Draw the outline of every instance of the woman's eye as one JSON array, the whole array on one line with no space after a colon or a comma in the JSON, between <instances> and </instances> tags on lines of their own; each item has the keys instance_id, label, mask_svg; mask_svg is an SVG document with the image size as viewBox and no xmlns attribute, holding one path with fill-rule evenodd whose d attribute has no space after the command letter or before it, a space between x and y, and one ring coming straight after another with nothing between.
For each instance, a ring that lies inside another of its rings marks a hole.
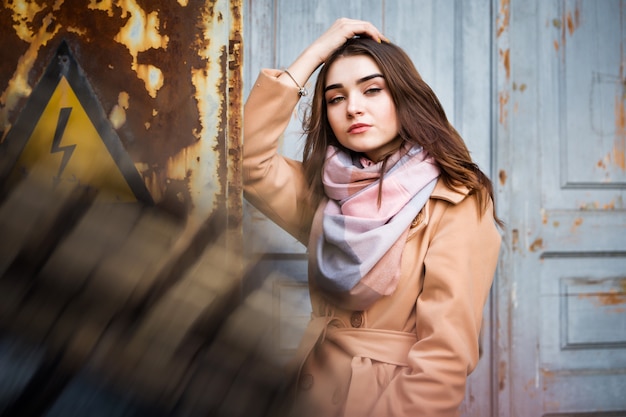
<instances>
[{"instance_id":1,"label":"woman's eye","mask_svg":"<svg viewBox=\"0 0 626 417\"><path fill-rule=\"evenodd\" d=\"M337 96L333 97L328 100L328 104L335 104L340 102L345 98L342 96Z\"/></svg>"},{"instance_id":2,"label":"woman's eye","mask_svg":"<svg viewBox=\"0 0 626 417\"><path fill-rule=\"evenodd\" d=\"M381 89L383 88L373 87L368 89L364 92L367 94L374 94L379 92L383 90Z\"/></svg>"}]
</instances>

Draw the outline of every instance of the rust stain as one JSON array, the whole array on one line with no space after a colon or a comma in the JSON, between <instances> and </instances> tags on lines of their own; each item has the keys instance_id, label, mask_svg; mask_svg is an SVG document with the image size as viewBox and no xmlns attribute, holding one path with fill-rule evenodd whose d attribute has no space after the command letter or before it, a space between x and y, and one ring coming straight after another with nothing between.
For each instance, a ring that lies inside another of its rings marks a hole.
<instances>
[{"instance_id":1,"label":"rust stain","mask_svg":"<svg viewBox=\"0 0 626 417\"><path fill-rule=\"evenodd\" d=\"M499 384L498 384L500 392L501 391L503 391L505 387L507 365L505 361L500 361L499 366L498 378Z\"/></svg>"},{"instance_id":2,"label":"rust stain","mask_svg":"<svg viewBox=\"0 0 626 417\"><path fill-rule=\"evenodd\" d=\"M612 289L606 292L602 292L586 294L579 294L578 297L580 299L587 299L591 301L593 305L600 307L601 306L614 306L624 304L626 304L626 294L623 290L619 291L616 289Z\"/></svg>"},{"instance_id":3,"label":"rust stain","mask_svg":"<svg viewBox=\"0 0 626 417\"><path fill-rule=\"evenodd\" d=\"M548 218L547 211L543 209L541 210L542 224L544 224L544 225L548 223Z\"/></svg>"},{"instance_id":4,"label":"rust stain","mask_svg":"<svg viewBox=\"0 0 626 417\"><path fill-rule=\"evenodd\" d=\"M553 223L553 227L555 227L555 228L560 226L560 222L558 221L554 221Z\"/></svg>"},{"instance_id":5,"label":"rust stain","mask_svg":"<svg viewBox=\"0 0 626 417\"><path fill-rule=\"evenodd\" d=\"M529 246L529 250L532 252L535 252L543 248L543 240L542 238L538 238Z\"/></svg>"},{"instance_id":6,"label":"rust stain","mask_svg":"<svg viewBox=\"0 0 626 417\"><path fill-rule=\"evenodd\" d=\"M517 229L513 229L512 232L512 246L514 252L515 250L516 252L519 241L519 230Z\"/></svg>"},{"instance_id":7,"label":"rust stain","mask_svg":"<svg viewBox=\"0 0 626 417\"><path fill-rule=\"evenodd\" d=\"M510 78L510 49L506 48L508 49L502 50L501 48L499 51L499 55L502 63L505 69L506 79L509 80Z\"/></svg>"},{"instance_id":8,"label":"rust stain","mask_svg":"<svg viewBox=\"0 0 626 417\"><path fill-rule=\"evenodd\" d=\"M533 379L529 379L526 383L523 388L524 390L528 395L531 399L535 398L537 394L537 392L534 387L535 387L536 382L534 378Z\"/></svg>"},{"instance_id":9,"label":"rust stain","mask_svg":"<svg viewBox=\"0 0 626 417\"><path fill-rule=\"evenodd\" d=\"M22 55L16 58L17 63L11 76L7 76L8 84L0 96L0 143L3 142L11 126L10 115L30 94L32 90L32 82L28 76L35 64L40 49L48 43L56 35L60 28L59 24L55 22L53 14L48 8L35 2L4 2L4 8L2 12L3 20L7 20L8 26L14 29L11 41L18 40L20 46L27 48ZM3 34L3 40L6 46L9 40ZM10 48L4 48L9 50L13 49L13 41ZM9 63L2 63L3 67ZM3 75L8 71L3 70Z\"/></svg>"},{"instance_id":10,"label":"rust stain","mask_svg":"<svg viewBox=\"0 0 626 417\"><path fill-rule=\"evenodd\" d=\"M524 83L523 83L518 86L517 83L514 82L512 85L512 89L515 91L520 90L518 91L523 92L527 89L527 85Z\"/></svg>"},{"instance_id":11,"label":"rust stain","mask_svg":"<svg viewBox=\"0 0 626 417\"><path fill-rule=\"evenodd\" d=\"M552 21L552 26L558 30L559 30L560 33L562 27L562 23L561 19L555 18ZM556 38L553 42L553 46L556 53L558 54L560 48L560 44L558 40Z\"/></svg>"},{"instance_id":12,"label":"rust stain","mask_svg":"<svg viewBox=\"0 0 626 417\"><path fill-rule=\"evenodd\" d=\"M580 25L581 19L580 8L580 4L577 0L575 7L573 17L571 11L568 11L566 17L567 26L570 37L574 32Z\"/></svg>"},{"instance_id":13,"label":"rust stain","mask_svg":"<svg viewBox=\"0 0 626 417\"><path fill-rule=\"evenodd\" d=\"M157 50L160 49L167 50L169 40L169 36L161 34L162 30L158 11L147 12L143 9L133 0L126 0L122 9L121 19L126 19L126 24L122 27L113 39L117 42L127 47L132 57L132 61L131 68L144 83L147 91L152 98L155 98L159 89L163 86L163 74L160 68L152 64L140 64L138 61L139 54L153 49Z\"/></svg>"},{"instance_id":14,"label":"rust stain","mask_svg":"<svg viewBox=\"0 0 626 417\"><path fill-rule=\"evenodd\" d=\"M229 134L228 149L229 166L228 177L228 194L227 205L231 227L237 226L243 215L243 204L242 195L243 191L241 167L243 127L243 38L243 8L241 2L230 1L230 17L232 21L229 37L228 54L228 100L229 104L228 121Z\"/></svg>"},{"instance_id":15,"label":"rust stain","mask_svg":"<svg viewBox=\"0 0 626 417\"><path fill-rule=\"evenodd\" d=\"M565 47L567 35L572 36L576 30L581 24L580 1L577 1L573 14L571 10L565 10L563 18L566 24L562 24L559 20L559 24L554 26L561 29L561 45Z\"/></svg>"},{"instance_id":16,"label":"rust stain","mask_svg":"<svg viewBox=\"0 0 626 417\"><path fill-rule=\"evenodd\" d=\"M566 17L567 26L570 36L572 35L575 29L574 21L573 21L571 12L568 11Z\"/></svg>"},{"instance_id":17,"label":"rust stain","mask_svg":"<svg viewBox=\"0 0 626 417\"><path fill-rule=\"evenodd\" d=\"M626 303L626 294L622 292L618 292L618 291L614 289L606 293L598 294L599 302L606 306L610 306L624 304Z\"/></svg>"},{"instance_id":18,"label":"rust stain","mask_svg":"<svg viewBox=\"0 0 626 417\"><path fill-rule=\"evenodd\" d=\"M506 125L506 122L508 117L508 113L507 106L509 99L509 94L507 91L503 91L499 93L499 123L502 125Z\"/></svg>"},{"instance_id":19,"label":"rust stain","mask_svg":"<svg viewBox=\"0 0 626 417\"><path fill-rule=\"evenodd\" d=\"M229 132L224 128L226 111L225 106L226 94L223 77L225 76L223 60L224 46L218 42L212 42L212 32L220 30L222 25L217 21L217 16L220 12L218 4L214 3L200 8L196 24L199 30L193 35L194 55L202 64L193 66L190 70L193 89L193 99L197 103L199 126L193 132L195 140L188 152L180 152L170 164L170 169L177 169L179 178L183 171L181 166L191 170L190 189L197 203L192 210L196 214L209 213L217 206L223 205L223 196L225 192L225 179L221 172L226 166L224 143ZM199 163L198 156L202 156L202 163ZM203 197L200 192L206 193Z\"/></svg>"},{"instance_id":20,"label":"rust stain","mask_svg":"<svg viewBox=\"0 0 626 417\"><path fill-rule=\"evenodd\" d=\"M571 37L580 26L580 1L577 1L574 9L574 13L572 16L572 11L568 10L565 15L565 20L568 32Z\"/></svg>"},{"instance_id":21,"label":"rust stain","mask_svg":"<svg viewBox=\"0 0 626 417\"><path fill-rule=\"evenodd\" d=\"M115 129L119 129L126 121L126 111L129 107L129 101L130 97L127 92L120 92L118 96L118 103L114 106L109 115L109 119L111 123Z\"/></svg>"},{"instance_id":22,"label":"rust stain","mask_svg":"<svg viewBox=\"0 0 626 417\"><path fill-rule=\"evenodd\" d=\"M579 206L580 210L597 210L600 206L598 202L597 201L595 202L585 203L581 203Z\"/></svg>"},{"instance_id":23,"label":"rust stain","mask_svg":"<svg viewBox=\"0 0 626 417\"><path fill-rule=\"evenodd\" d=\"M497 38L508 29L510 21L510 0L500 0L499 13L497 19Z\"/></svg>"},{"instance_id":24,"label":"rust stain","mask_svg":"<svg viewBox=\"0 0 626 417\"><path fill-rule=\"evenodd\" d=\"M555 375L553 371L548 370L542 367L540 371L542 376L543 388L542 386L543 391L547 391L550 385L554 383L555 377Z\"/></svg>"},{"instance_id":25,"label":"rust stain","mask_svg":"<svg viewBox=\"0 0 626 417\"><path fill-rule=\"evenodd\" d=\"M583 218L579 217L575 219L571 229L572 234L573 233L575 233L577 229L583 222Z\"/></svg>"},{"instance_id":26,"label":"rust stain","mask_svg":"<svg viewBox=\"0 0 626 417\"><path fill-rule=\"evenodd\" d=\"M605 210L615 210L615 201L610 201L610 202L604 205L603 208Z\"/></svg>"},{"instance_id":27,"label":"rust stain","mask_svg":"<svg viewBox=\"0 0 626 417\"><path fill-rule=\"evenodd\" d=\"M499 173L499 181L502 186L504 186L507 180L507 174L505 170L500 170Z\"/></svg>"}]
</instances>

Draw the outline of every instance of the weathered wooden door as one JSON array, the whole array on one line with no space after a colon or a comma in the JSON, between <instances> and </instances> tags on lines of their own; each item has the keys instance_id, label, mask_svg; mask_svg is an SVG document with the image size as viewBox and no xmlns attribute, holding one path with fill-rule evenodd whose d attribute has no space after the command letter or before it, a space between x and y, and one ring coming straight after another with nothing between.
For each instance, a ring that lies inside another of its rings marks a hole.
<instances>
[{"instance_id":1,"label":"weathered wooden door","mask_svg":"<svg viewBox=\"0 0 626 417\"><path fill-rule=\"evenodd\" d=\"M486 416L594 415L617 416L626 414L626 216L624 212L626 126L624 108L624 44L625 2L621 0L591 1L573 0L411 1L323 2L250 0L246 4L246 92L261 67L284 67L338 16L368 19L381 27L386 35L408 51L423 75L441 99L451 120L463 135L479 164L495 178L499 213L507 223L499 269L485 319L482 362L470 379L463 415ZM249 207L245 210L248 251L264 253L268 263L284 270L286 278L272 280L276 318L281 324L291 315L306 323L305 249ZM282 143L283 151L295 157L301 150L299 119L295 117ZM277 351L287 356L297 341L297 334L277 331Z\"/></svg>"},{"instance_id":2,"label":"weathered wooden door","mask_svg":"<svg viewBox=\"0 0 626 417\"><path fill-rule=\"evenodd\" d=\"M497 6L497 123L496 164L499 175L498 201L501 212L508 224L497 285L496 308L497 326L496 339L498 404L496 416L626 416L626 215L625 211L626 177L625 49L626 2L619 0L591 1L555 0L501 1Z\"/></svg>"}]
</instances>

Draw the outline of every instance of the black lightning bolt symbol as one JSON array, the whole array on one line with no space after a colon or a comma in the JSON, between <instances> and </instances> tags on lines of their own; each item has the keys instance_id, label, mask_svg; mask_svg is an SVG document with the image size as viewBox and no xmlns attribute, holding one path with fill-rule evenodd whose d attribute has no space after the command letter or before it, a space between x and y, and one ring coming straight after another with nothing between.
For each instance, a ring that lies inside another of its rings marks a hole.
<instances>
[{"instance_id":1,"label":"black lightning bolt symbol","mask_svg":"<svg viewBox=\"0 0 626 417\"><path fill-rule=\"evenodd\" d=\"M72 110L72 107L61 108L56 129L52 143L51 153L64 152L57 176L54 180L55 185L60 182L60 178L77 144L75 144L64 146L60 146L60 143Z\"/></svg>"}]
</instances>

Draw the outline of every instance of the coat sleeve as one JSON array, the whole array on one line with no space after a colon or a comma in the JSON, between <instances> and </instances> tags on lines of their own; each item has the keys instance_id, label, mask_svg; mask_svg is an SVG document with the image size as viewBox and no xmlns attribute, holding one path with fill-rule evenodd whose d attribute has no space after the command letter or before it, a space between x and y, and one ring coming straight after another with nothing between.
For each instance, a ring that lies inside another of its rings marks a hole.
<instances>
[{"instance_id":1,"label":"coat sleeve","mask_svg":"<svg viewBox=\"0 0 626 417\"><path fill-rule=\"evenodd\" d=\"M496 268L501 238L493 221L492 206L480 217L475 197L470 196L457 204L437 204L437 210L445 210L435 228L425 257L423 287L416 303L416 324L417 342L409 352L408 368L392 379L375 406L371 416L394 415L438 416L456 416L465 393L466 377L476 366L479 356L479 337L483 310L493 279Z\"/></svg>"},{"instance_id":2,"label":"coat sleeve","mask_svg":"<svg viewBox=\"0 0 626 417\"><path fill-rule=\"evenodd\" d=\"M309 222L302 218L302 205L306 203L306 185L301 162L290 159L278 154L279 141L285 131L299 98L295 84L286 82L285 77L277 78L281 71L265 69L261 71L251 91L244 107L243 181L244 196L249 202L282 228L306 245Z\"/></svg>"}]
</instances>

